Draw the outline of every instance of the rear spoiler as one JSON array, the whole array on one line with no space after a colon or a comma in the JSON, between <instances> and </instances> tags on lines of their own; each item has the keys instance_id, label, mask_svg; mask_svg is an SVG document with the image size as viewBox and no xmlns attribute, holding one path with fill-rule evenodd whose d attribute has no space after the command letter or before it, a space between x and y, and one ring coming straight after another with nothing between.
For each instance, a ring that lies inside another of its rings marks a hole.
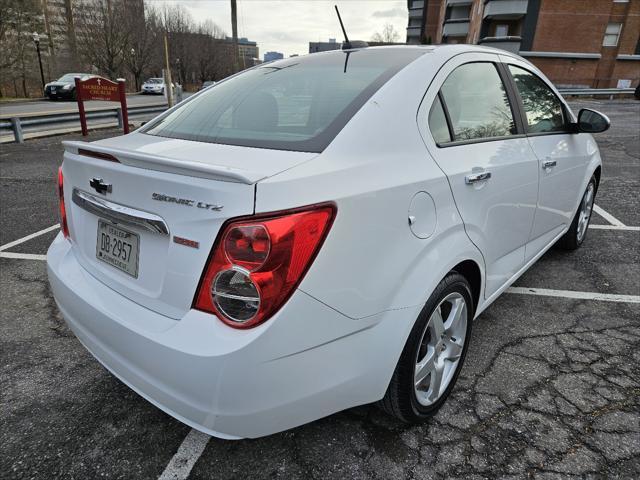
<instances>
[{"instance_id":1,"label":"rear spoiler","mask_svg":"<svg viewBox=\"0 0 640 480\"><path fill-rule=\"evenodd\" d=\"M182 160L178 160L158 155L138 152L131 150L100 146L93 143L78 141L63 141L62 144L67 152L78 155L80 150L86 151L113 157L119 162L126 165L153 170L201 178L207 178L215 180L247 184L254 184L268 175L258 172L252 172L240 169L224 166L213 165L200 162Z\"/></svg>"}]
</instances>

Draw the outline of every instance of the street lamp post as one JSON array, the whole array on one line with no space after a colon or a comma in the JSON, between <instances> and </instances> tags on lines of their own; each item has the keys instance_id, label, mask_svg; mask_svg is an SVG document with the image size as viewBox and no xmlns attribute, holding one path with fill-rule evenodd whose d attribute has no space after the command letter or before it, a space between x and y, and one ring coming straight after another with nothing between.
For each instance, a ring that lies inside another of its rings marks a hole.
<instances>
[{"instance_id":1,"label":"street lamp post","mask_svg":"<svg viewBox=\"0 0 640 480\"><path fill-rule=\"evenodd\" d=\"M134 77L136 92L139 90L139 81L137 73L137 64L135 56L136 53L135 48L131 48L130 53L131 53L132 63L133 68L132 69L134 72Z\"/></svg>"},{"instance_id":2,"label":"street lamp post","mask_svg":"<svg viewBox=\"0 0 640 480\"><path fill-rule=\"evenodd\" d=\"M32 35L33 40L36 46L37 53L41 78L42 88L44 93L45 86L45 82L44 78L42 62L40 48L40 38L38 33L34 32Z\"/></svg>"}]
</instances>

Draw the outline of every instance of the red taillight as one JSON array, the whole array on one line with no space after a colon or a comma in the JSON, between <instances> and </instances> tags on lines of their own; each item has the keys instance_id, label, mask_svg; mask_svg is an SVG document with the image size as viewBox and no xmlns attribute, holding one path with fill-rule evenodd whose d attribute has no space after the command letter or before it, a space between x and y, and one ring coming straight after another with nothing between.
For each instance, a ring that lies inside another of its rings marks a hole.
<instances>
[{"instance_id":1,"label":"red taillight","mask_svg":"<svg viewBox=\"0 0 640 480\"><path fill-rule=\"evenodd\" d=\"M251 271L255 270L264 263L269 253L270 247L270 237L267 231L263 225L240 225L234 226L227 231L224 238L224 248L227 258L232 264L240 266Z\"/></svg>"},{"instance_id":2,"label":"red taillight","mask_svg":"<svg viewBox=\"0 0 640 480\"><path fill-rule=\"evenodd\" d=\"M63 186L64 182L64 179L62 171L62 167L59 167L58 172L58 185L59 203L60 225L63 234L65 238L69 238L69 233L67 221L66 211L64 197L64 190Z\"/></svg>"},{"instance_id":3,"label":"red taillight","mask_svg":"<svg viewBox=\"0 0 640 480\"><path fill-rule=\"evenodd\" d=\"M214 246L194 301L194 308L215 314L228 325L237 328L250 328L267 320L285 303L302 279L327 235L335 214L335 206L331 203L291 211L232 220L223 227Z\"/></svg>"}]
</instances>

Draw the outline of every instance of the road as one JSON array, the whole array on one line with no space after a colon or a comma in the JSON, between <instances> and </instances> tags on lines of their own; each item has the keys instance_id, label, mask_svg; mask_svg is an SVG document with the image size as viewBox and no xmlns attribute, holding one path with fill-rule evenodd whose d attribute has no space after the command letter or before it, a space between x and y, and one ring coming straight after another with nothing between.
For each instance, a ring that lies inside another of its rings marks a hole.
<instances>
[{"instance_id":1,"label":"road","mask_svg":"<svg viewBox=\"0 0 640 480\"><path fill-rule=\"evenodd\" d=\"M77 103L74 101L55 101L43 100L41 101L17 102L6 102L0 103L0 116L18 116L27 114L67 111L68 110L77 111ZM127 102L128 106L137 106L161 103L166 103L163 95L127 95ZM85 108L88 109L110 106L114 107L119 106L119 102L89 101L85 103ZM184 98L189 97L190 93L184 92Z\"/></svg>"},{"instance_id":2,"label":"road","mask_svg":"<svg viewBox=\"0 0 640 480\"><path fill-rule=\"evenodd\" d=\"M157 409L108 373L83 347L66 326L51 296L43 256L58 230L45 231L57 222L56 170L61 161L61 140L81 138L78 134L33 140L21 145L4 145L0 151L0 369L0 470L3 479L99 478L110 479L239 479L446 479L451 478L640 479L640 302L640 138L640 101L573 101L573 108L591 107L611 116L612 129L596 137L604 158L603 175L596 200L598 206L583 247L573 253L551 249L515 284L525 292L506 292L475 321L466 363L446 405L427 423L415 426L400 424L370 405L350 409L295 429L256 440L224 441L200 434ZM92 132L89 141L119 134L116 130ZM33 239L19 239L46 230Z\"/></svg>"}]
</instances>

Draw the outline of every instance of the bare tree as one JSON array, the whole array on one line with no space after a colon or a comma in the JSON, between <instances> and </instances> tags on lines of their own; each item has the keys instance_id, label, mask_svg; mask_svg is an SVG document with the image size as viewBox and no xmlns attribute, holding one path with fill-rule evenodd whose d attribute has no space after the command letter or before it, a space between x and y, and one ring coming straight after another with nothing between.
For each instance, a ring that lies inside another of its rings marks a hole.
<instances>
[{"instance_id":1,"label":"bare tree","mask_svg":"<svg viewBox=\"0 0 640 480\"><path fill-rule=\"evenodd\" d=\"M207 80L219 79L229 74L233 66L233 59L228 56L232 55L232 50L230 45L225 45L224 39L226 35L224 31L216 24L210 20L208 20L199 25L197 33L195 34L196 72L197 78L201 83Z\"/></svg>"},{"instance_id":2,"label":"bare tree","mask_svg":"<svg viewBox=\"0 0 640 480\"><path fill-rule=\"evenodd\" d=\"M128 16L129 25L128 28L130 33L129 42L124 52L124 60L126 68L134 78L135 90L138 91L140 87L142 76L151 69L152 65L157 64L161 57L159 50L162 40L159 14L156 9L151 7L142 12L137 11Z\"/></svg>"},{"instance_id":3,"label":"bare tree","mask_svg":"<svg viewBox=\"0 0 640 480\"><path fill-rule=\"evenodd\" d=\"M37 70L37 63L35 59L35 48L31 33L42 29L39 0L0 0L0 78L4 81L11 79L14 87L16 97L18 79L21 84L23 97L29 96L27 84ZM4 92L0 88L0 97Z\"/></svg>"},{"instance_id":4,"label":"bare tree","mask_svg":"<svg viewBox=\"0 0 640 480\"><path fill-rule=\"evenodd\" d=\"M170 62L179 83L185 85L212 79L219 79L232 73L233 64L232 45L224 42L225 32L211 20L196 24L183 6L169 6L165 5L160 11L160 20L163 28L167 33L169 42Z\"/></svg>"},{"instance_id":5,"label":"bare tree","mask_svg":"<svg viewBox=\"0 0 640 480\"><path fill-rule=\"evenodd\" d=\"M372 36L371 40L372 42L389 43L394 43L399 41L400 35L395 29L395 27L390 23L386 23L383 28L382 33L377 32Z\"/></svg>"},{"instance_id":6,"label":"bare tree","mask_svg":"<svg viewBox=\"0 0 640 480\"><path fill-rule=\"evenodd\" d=\"M174 6L168 6L166 4L161 12L161 19L163 27L167 34L169 42L169 54L172 67L177 73L177 78L179 83L183 84L187 78L187 74L189 70L193 70L193 59L194 55L192 41L189 35L196 31L196 27L191 16L185 8L180 5Z\"/></svg>"},{"instance_id":7,"label":"bare tree","mask_svg":"<svg viewBox=\"0 0 640 480\"><path fill-rule=\"evenodd\" d=\"M128 19L129 13L127 3L123 0L92 0L82 4L76 25L76 32L78 43L78 49L82 56L100 72L113 79L121 74L125 56L125 51L129 43L131 21Z\"/></svg>"}]
</instances>

